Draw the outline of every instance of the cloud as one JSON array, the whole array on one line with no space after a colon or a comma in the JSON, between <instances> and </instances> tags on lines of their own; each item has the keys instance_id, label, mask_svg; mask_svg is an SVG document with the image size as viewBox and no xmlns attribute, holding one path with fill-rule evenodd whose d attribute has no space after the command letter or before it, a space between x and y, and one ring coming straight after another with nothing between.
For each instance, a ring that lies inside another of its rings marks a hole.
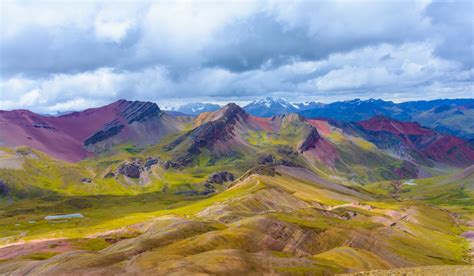
<instances>
[{"instance_id":1,"label":"cloud","mask_svg":"<svg viewBox=\"0 0 474 276\"><path fill-rule=\"evenodd\" d=\"M95 32L96 36L99 40L110 41L118 43L126 36L127 32L131 26L131 21L121 21L123 22L117 21L113 22L107 21L101 21L99 20L95 22Z\"/></svg>"},{"instance_id":2,"label":"cloud","mask_svg":"<svg viewBox=\"0 0 474 276\"><path fill-rule=\"evenodd\" d=\"M326 101L352 98L379 97L402 99L437 97L472 97L473 65L473 18L469 13L473 5L471 1L380 1L370 0L348 1L238 1L199 2L181 1L123 1L116 3L105 1L57 2L7 1L0 4L3 11L0 30L0 108L31 108L46 112L56 109L63 110L71 107L103 104L121 98L157 101L164 104L183 101L245 101L271 95L305 100L309 98ZM39 93L42 100L29 101L21 99L35 99L34 93Z\"/></svg>"},{"instance_id":3,"label":"cloud","mask_svg":"<svg viewBox=\"0 0 474 276\"><path fill-rule=\"evenodd\" d=\"M208 49L209 59L215 65L222 65L231 70L245 70L257 68L265 64L278 65L295 60L315 60L327 57L331 53L348 51L369 45L374 45L382 43L405 43L409 41L423 40L431 25L428 19L422 17L424 6L416 2L403 1L399 2L363 1L337 1L333 2L323 1L303 1L290 4L286 2L276 2L267 9L253 15L245 20L236 22L224 29L217 35L216 40Z\"/></svg>"},{"instance_id":4,"label":"cloud","mask_svg":"<svg viewBox=\"0 0 474 276\"><path fill-rule=\"evenodd\" d=\"M430 36L436 37L438 44L436 50L436 54L444 58L456 60L461 63L467 68L474 66L474 17L471 15L474 10L474 1L452 0L454 1L435 1L425 9L425 15L430 18L434 27Z\"/></svg>"},{"instance_id":5,"label":"cloud","mask_svg":"<svg viewBox=\"0 0 474 276\"><path fill-rule=\"evenodd\" d=\"M340 90L365 88L367 90L378 90L390 87L399 89L421 85L438 80L453 81L462 70L462 65L455 61L451 61L440 58L433 55L434 50L433 46L428 43L408 43L396 47L391 45L386 44L375 47L368 47L347 53L341 54L336 54L321 62L319 66L323 68L329 66L333 67L328 73L322 76L318 77L314 80L317 90Z\"/></svg>"},{"instance_id":6,"label":"cloud","mask_svg":"<svg viewBox=\"0 0 474 276\"><path fill-rule=\"evenodd\" d=\"M194 71L181 78L173 78L166 67L154 67L136 71L125 71L103 68L90 72L71 74L57 74L49 78L35 79L11 79L0 84L1 91L11 91L8 102L1 104L0 108L8 108L15 102L42 112L51 112L68 110L85 106L106 104L120 98L130 98L154 101L167 106L195 100L218 102L234 101L243 102L268 95L285 97L295 100L312 100L327 101L345 99L350 96L362 98L379 97L392 100L413 99L429 99L448 96L455 97L464 97L472 92L472 80L474 76L474 70L464 70L461 63L440 58L434 55L434 48L428 43L408 43L398 46L386 44L358 49L345 53L334 54L320 61L297 61L273 68L236 72L221 68L210 68ZM25 101L23 95L36 99L41 93L42 104L35 101Z\"/></svg>"}]
</instances>

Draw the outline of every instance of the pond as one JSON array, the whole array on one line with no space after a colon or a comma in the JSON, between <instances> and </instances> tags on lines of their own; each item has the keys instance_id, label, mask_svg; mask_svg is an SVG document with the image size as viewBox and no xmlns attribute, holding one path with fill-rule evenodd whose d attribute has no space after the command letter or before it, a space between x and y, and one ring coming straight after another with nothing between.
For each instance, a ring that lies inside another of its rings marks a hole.
<instances>
[{"instance_id":1,"label":"pond","mask_svg":"<svg viewBox=\"0 0 474 276\"><path fill-rule=\"evenodd\" d=\"M82 214L78 213L74 213L74 214L56 215L46 216L45 219L48 220L64 219L71 218L84 218L84 216Z\"/></svg>"}]
</instances>

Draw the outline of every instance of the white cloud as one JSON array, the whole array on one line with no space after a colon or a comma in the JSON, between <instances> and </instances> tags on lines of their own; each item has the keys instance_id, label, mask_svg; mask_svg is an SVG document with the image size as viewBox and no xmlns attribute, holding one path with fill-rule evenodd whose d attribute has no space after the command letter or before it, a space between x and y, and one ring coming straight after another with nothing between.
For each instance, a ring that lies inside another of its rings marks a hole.
<instances>
[{"instance_id":1,"label":"white cloud","mask_svg":"<svg viewBox=\"0 0 474 276\"><path fill-rule=\"evenodd\" d=\"M406 88L442 80L447 81L451 81L455 80L460 72L463 72L461 63L453 61L445 60L434 55L434 47L428 43L408 43L400 46L395 46L386 44L375 47L368 47L347 53L334 55L318 64L319 68L331 68L328 73L314 79L313 82L317 90L336 90L357 89L362 88L376 90L397 87L400 89Z\"/></svg>"},{"instance_id":2,"label":"white cloud","mask_svg":"<svg viewBox=\"0 0 474 276\"><path fill-rule=\"evenodd\" d=\"M69 110L75 105L79 107L102 104L121 98L157 101L163 104L179 101L197 100L216 101L244 101L270 95L302 100L313 99L326 101L361 97L380 97L402 99L437 97L473 97L472 81L474 77L472 48L472 20L457 14L458 10L467 10L455 2L433 9L439 2L421 1L296 1L291 3L275 1L219 1L213 2L179 1L85 1L75 2L13 1L0 1L2 12L0 23L0 109L28 107L40 111ZM446 51L446 44L451 40L457 51ZM456 40L461 32L468 38ZM448 53L440 56L440 49Z\"/></svg>"},{"instance_id":3,"label":"white cloud","mask_svg":"<svg viewBox=\"0 0 474 276\"><path fill-rule=\"evenodd\" d=\"M105 104L120 98L156 101L161 105L168 105L179 102L202 100L217 102L234 101L241 102L269 95L286 97L296 100L306 100L310 99L324 101L338 100L356 95L352 91L357 91L356 96L361 98L378 97L395 100L406 99L422 99L451 96L456 97L472 97L472 82L473 70L463 70L459 63L442 59L433 55L433 47L430 43L408 44L397 46L385 44L374 47L368 47L341 54L336 54L318 62L296 62L271 69L249 71L238 73L219 68L198 69L182 78L173 78L165 67L155 67L139 71L117 71L110 68L104 68L89 72L74 74L61 74L42 79L20 79L8 80L0 84L1 89L11 91L7 101L0 101L0 108L8 108L26 106L42 112L64 111L87 106ZM39 97L44 102L38 102Z\"/></svg>"},{"instance_id":4,"label":"white cloud","mask_svg":"<svg viewBox=\"0 0 474 276\"><path fill-rule=\"evenodd\" d=\"M95 23L95 32L96 36L99 40L110 41L118 43L126 36L128 30L131 28L132 24L130 21L113 21L115 22L107 21L103 21L97 20Z\"/></svg>"},{"instance_id":5,"label":"white cloud","mask_svg":"<svg viewBox=\"0 0 474 276\"><path fill-rule=\"evenodd\" d=\"M59 102L52 105L46 108L44 111L50 114L54 114L55 112L68 111L74 111L86 109L90 107L97 106L104 103L97 101L92 100L88 99L80 98L77 98L69 100L63 102Z\"/></svg>"},{"instance_id":6,"label":"white cloud","mask_svg":"<svg viewBox=\"0 0 474 276\"><path fill-rule=\"evenodd\" d=\"M35 104L38 104L40 99L41 99L40 90L36 89L35 89L28 92L21 97L19 102L21 106L22 105L27 106L31 106Z\"/></svg>"}]
</instances>

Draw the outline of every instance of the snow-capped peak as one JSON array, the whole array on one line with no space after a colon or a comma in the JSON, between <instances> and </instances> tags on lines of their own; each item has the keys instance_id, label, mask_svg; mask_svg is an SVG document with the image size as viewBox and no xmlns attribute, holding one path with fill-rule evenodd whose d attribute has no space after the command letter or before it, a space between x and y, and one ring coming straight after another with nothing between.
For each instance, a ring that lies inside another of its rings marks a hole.
<instances>
[{"instance_id":1,"label":"snow-capped peak","mask_svg":"<svg viewBox=\"0 0 474 276\"><path fill-rule=\"evenodd\" d=\"M219 105L210 103L202 103L198 102L196 103L191 103L185 104L173 109L173 111L178 111L185 114L193 115L197 115L203 112L211 111L215 111L219 109L220 107Z\"/></svg>"},{"instance_id":2,"label":"snow-capped peak","mask_svg":"<svg viewBox=\"0 0 474 276\"><path fill-rule=\"evenodd\" d=\"M294 108L294 105L285 99L279 98L267 97L251 103L249 104L252 105L264 105L268 108L269 108L275 105L279 105L284 107L287 108L290 106L293 106Z\"/></svg>"}]
</instances>

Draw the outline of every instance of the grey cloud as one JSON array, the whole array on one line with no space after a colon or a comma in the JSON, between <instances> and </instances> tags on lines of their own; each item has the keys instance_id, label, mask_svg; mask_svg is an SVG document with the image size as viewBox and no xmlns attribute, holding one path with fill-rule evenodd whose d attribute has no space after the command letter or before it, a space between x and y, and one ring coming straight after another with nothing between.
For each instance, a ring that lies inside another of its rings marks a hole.
<instances>
[{"instance_id":1,"label":"grey cloud","mask_svg":"<svg viewBox=\"0 0 474 276\"><path fill-rule=\"evenodd\" d=\"M306 31L302 29L298 29L287 31L282 23L276 21L274 17L264 13L260 13L249 18L244 21L237 22L220 31L214 38L213 42L208 48L204 50L204 55L206 60L205 64L209 66L213 66L225 68L232 71L241 72L260 68L263 64L267 64L271 68L277 67L286 63L303 58L315 58L314 50L311 48L315 46L311 38L307 36ZM320 57L328 53L319 53Z\"/></svg>"},{"instance_id":2,"label":"grey cloud","mask_svg":"<svg viewBox=\"0 0 474 276\"><path fill-rule=\"evenodd\" d=\"M81 72L104 67L115 67L126 70L139 70L149 66L162 65L170 67L170 76L176 76L195 68L210 66L220 67L239 72L255 69L264 66L273 67L297 60L317 60L336 52L347 51L361 47L381 43L396 43L425 39L426 24L411 11L410 5L381 4L371 1L365 1L357 5L351 5L349 9L357 8L359 10L344 12L340 21L323 12L340 14L342 9L333 9L330 3L309 1L297 3L297 11L301 13L304 21L293 25L291 17L282 19L280 14L285 13L285 7L280 7L276 10L263 9L222 26L206 40L195 42L203 44L203 49L195 48L191 45L174 45L166 35L161 35L161 29L170 26L148 25L140 17L136 18L135 26L120 43L105 43L94 36L93 26L87 29L71 26L51 28L44 28L32 26L11 39L4 38L1 46L2 72L6 74L35 74ZM377 14L378 10L387 11L382 5L391 6L398 11L399 21L394 21L393 15ZM373 10L368 16L378 16L374 18L361 18L358 13L363 14L366 9ZM160 37L158 41L143 36L143 33ZM379 23L383 28L375 28Z\"/></svg>"},{"instance_id":3,"label":"grey cloud","mask_svg":"<svg viewBox=\"0 0 474 276\"><path fill-rule=\"evenodd\" d=\"M45 28L33 26L19 33L14 37L9 39L5 39L0 47L0 69L3 77L18 74L37 76L44 76L49 74L62 73L77 73L94 70L103 67L114 67L123 68L133 63L127 60L130 56L134 46L140 35L138 30L132 30L124 39L122 43L103 42L99 41L94 37L93 30L81 30L74 28L63 28L50 30Z\"/></svg>"},{"instance_id":4,"label":"grey cloud","mask_svg":"<svg viewBox=\"0 0 474 276\"><path fill-rule=\"evenodd\" d=\"M216 34L211 44L204 51L205 65L221 67L232 71L239 72L262 68L272 68L296 61L317 60L325 58L334 53L344 52L370 45L377 45L383 43L399 44L414 41L424 40L427 36L421 31L426 27L420 28L416 26L405 26L413 20L399 24L394 22L390 22L390 30L373 32L368 34L346 32L343 26L335 33L328 33L332 30L320 30L312 33L308 24L292 26L280 20L273 14L266 12L261 12L249 18L235 22ZM316 9L316 1L312 5L308 5L308 9ZM384 18L373 18L375 22Z\"/></svg>"},{"instance_id":5,"label":"grey cloud","mask_svg":"<svg viewBox=\"0 0 474 276\"><path fill-rule=\"evenodd\" d=\"M444 58L456 60L461 63L467 68L471 68L474 64L474 1L435 1L428 6L426 10L426 15L430 17L435 26L433 36L440 41L435 53Z\"/></svg>"}]
</instances>

